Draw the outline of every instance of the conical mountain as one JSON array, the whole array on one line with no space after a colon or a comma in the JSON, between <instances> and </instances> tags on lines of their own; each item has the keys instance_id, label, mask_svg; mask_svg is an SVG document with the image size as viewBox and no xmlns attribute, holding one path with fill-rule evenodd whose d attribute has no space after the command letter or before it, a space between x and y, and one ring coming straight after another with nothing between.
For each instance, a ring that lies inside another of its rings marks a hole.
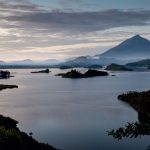
<instances>
[{"instance_id":1,"label":"conical mountain","mask_svg":"<svg viewBox=\"0 0 150 150\"><path fill-rule=\"evenodd\" d=\"M144 38L139 35L137 35L131 38L126 40L117 46L107 51L102 54L98 55L98 56L102 57L113 58L125 59L129 58L127 59L142 58L146 58L150 57L150 41Z\"/></svg>"}]
</instances>

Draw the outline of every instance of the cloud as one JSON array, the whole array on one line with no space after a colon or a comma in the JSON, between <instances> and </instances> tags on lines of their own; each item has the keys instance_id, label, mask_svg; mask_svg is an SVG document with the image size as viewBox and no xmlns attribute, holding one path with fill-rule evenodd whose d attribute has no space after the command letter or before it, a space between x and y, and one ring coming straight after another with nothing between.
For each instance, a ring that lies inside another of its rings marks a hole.
<instances>
[{"instance_id":1,"label":"cloud","mask_svg":"<svg viewBox=\"0 0 150 150\"><path fill-rule=\"evenodd\" d=\"M77 5L82 3L82 0L59 0L60 5L67 6L74 5L78 4Z\"/></svg>"},{"instance_id":2,"label":"cloud","mask_svg":"<svg viewBox=\"0 0 150 150\"><path fill-rule=\"evenodd\" d=\"M100 11L90 12L78 12L57 10L49 10L42 7L38 5L33 4L26 0L15 0L11 1L5 0L0 0L0 51L1 57L6 56L5 53L6 52L11 54L15 52L20 54L23 53L25 58L25 53L28 53L28 57L31 53L48 53L55 53L59 54L64 57L64 54L69 55L74 54L82 54L86 52L90 54L98 53L102 49L113 46L128 37L134 34L131 29L132 26L140 27L142 29L143 26L148 26L148 28L145 32L149 31L150 10L125 10L113 9ZM72 5L82 3L82 0L59 0L60 3ZM122 32L126 28L125 34ZM121 28L119 32L116 29ZM41 55L39 54L39 58ZM139 29L136 30L139 31Z\"/></svg>"},{"instance_id":3,"label":"cloud","mask_svg":"<svg viewBox=\"0 0 150 150\"><path fill-rule=\"evenodd\" d=\"M0 0L0 12L2 13L1 15L3 14L10 15L14 14L15 16L18 12L20 13L24 13L24 14L28 12L36 12L40 10L40 7L37 5L31 3L27 1L23 0L17 1L19 0L6 1L8 0L3 1L3 0L2 1Z\"/></svg>"},{"instance_id":4,"label":"cloud","mask_svg":"<svg viewBox=\"0 0 150 150\"><path fill-rule=\"evenodd\" d=\"M14 15L8 16L4 18L5 17L0 18L5 20L8 22L16 22L20 27L25 29L30 27L32 28L33 27L37 29L43 29L48 30L51 32L73 32L73 34L77 33L86 32L90 32L109 29L111 28L127 26L139 26L149 24L147 23L150 19L150 11L148 10L144 10L130 11L132 10L125 11L119 10L115 9L117 10L109 10L93 12L40 12L28 13L30 14Z\"/></svg>"},{"instance_id":5,"label":"cloud","mask_svg":"<svg viewBox=\"0 0 150 150\"><path fill-rule=\"evenodd\" d=\"M67 12L59 10L55 11L51 11L45 10L38 5L33 4L28 1L24 0L18 1L19 0L14 0L10 2L6 0L4 1L0 1L0 21L1 19L0 26L2 28L12 28L24 31L28 31L32 32L33 31L40 32L45 33L43 32L55 33L59 32L63 33L67 33L76 34L93 32L98 31L105 30L118 27L132 26L136 26L147 25L150 20L150 10L125 10L113 9L100 11L90 12ZM67 3L79 3L82 1L80 0L59 0L60 2Z\"/></svg>"}]
</instances>

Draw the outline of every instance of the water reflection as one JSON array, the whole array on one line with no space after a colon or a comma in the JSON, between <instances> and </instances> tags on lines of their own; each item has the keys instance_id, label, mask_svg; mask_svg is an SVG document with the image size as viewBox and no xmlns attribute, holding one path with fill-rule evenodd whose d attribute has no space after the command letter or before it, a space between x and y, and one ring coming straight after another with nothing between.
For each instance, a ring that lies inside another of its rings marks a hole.
<instances>
[{"instance_id":1,"label":"water reflection","mask_svg":"<svg viewBox=\"0 0 150 150\"><path fill-rule=\"evenodd\" d=\"M108 150L112 149L117 150L123 150L132 149L141 150L146 149L149 142L148 136L144 136L142 139L138 138L135 140L125 139L119 142L107 136L106 130L113 128L117 128L121 126L126 122L135 122L137 114L129 107L116 100L117 95L130 90L141 91L149 89L150 72L116 73L116 77L108 76L110 77L97 77L88 79L70 80L54 76L54 75L63 71L53 69L49 75L41 74L34 75L30 74L31 70L11 70L11 72L15 72L15 78L11 78L8 80L1 80L1 84L15 84L19 86L19 89L7 90L2 91L0 95L0 113L6 116L9 116L19 121L19 129L28 133L32 131L34 134L34 138L42 142L45 142L64 150ZM80 71L84 73L84 70Z\"/></svg>"}]
</instances>

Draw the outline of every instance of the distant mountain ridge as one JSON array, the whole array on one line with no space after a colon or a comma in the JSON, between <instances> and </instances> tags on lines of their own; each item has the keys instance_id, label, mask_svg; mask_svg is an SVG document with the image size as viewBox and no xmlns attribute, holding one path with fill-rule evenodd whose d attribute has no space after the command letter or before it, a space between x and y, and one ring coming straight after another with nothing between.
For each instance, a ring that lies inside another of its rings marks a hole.
<instances>
[{"instance_id":1,"label":"distant mountain ridge","mask_svg":"<svg viewBox=\"0 0 150 150\"><path fill-rule=\"evenodd\" d=\"M136 59L140 58L145 59L149 57L150 57L150 41L144 38L139 35L137 35L135 36L130 38L126 40L117 46L99 55L95 55L101 57L114 58L131 59Z\"/></svg>"},{"instance_id":2,"label":"distant mountain ridge","mask_svg":"<svg viewBox=\"0 0 150 150\"><path fill-rule=\"evenodd\" d=\"M143 59L145 60L141 60L139 61L126 64L126 66L131 67L145 67L149 68L150 66L150 59Z\"/></svg>"},{"instance_id":3,"label":"distant mountain ridge","mask_svg":"<svg viewBox=\"0 0 150 150\"><path fill-rule=\"evenodd\" d=\"M60 64L60 66L72 67L90 67L98 65L108 65L112 63L122 64L123 65L130 62L138 61L142 59L145 59L150 58L150 41L144 38L139 35L136 35L126 40L117 46L101 54L96 55L92 57L88 56L81 56L76 58L72 60L67 61L64 63Z\"/></svg>"},{"instance_id":4,"label":"distant mountain ridge","mask_svg":"<svg viewBox=\"0 0 150 150\"><path fill-rule=\"evenodd\" d=\"M94 68L100 68L104 65L109 65L113 63L117 64L124 65L131 62L136 62L141 60L150 58L150 41L144 38L139 35L136 35L126 40L113 48L112 48L105 52L104 53L93 56L81 56L76 58L70 59L64 62L60 62L60 61L54 59L50 59L43 61L33 61L29 59L24 60L20 61L16 61L7 63L7 62L0 61L0 64L1 66L6 65L11 65L34 66L51 66L64 69L77 67Z\"/></svg>"},{"instance_id":5,"label":"distant mountain ridge","mask_svg":"<svg viewBox=\"0 0 150 150\"><path fill-rule=\"evenodd\" d=\"M8 62L0 61L0 68L2 69L9 68L7 69L12 68L42 68L47 67L45 68L53 67L55 65L60 63L62 61L60 61L53 59L44 60L38 61L34 61L30 59L24 59L26 60L21 60Z\"/></svg>"}]
</instances>

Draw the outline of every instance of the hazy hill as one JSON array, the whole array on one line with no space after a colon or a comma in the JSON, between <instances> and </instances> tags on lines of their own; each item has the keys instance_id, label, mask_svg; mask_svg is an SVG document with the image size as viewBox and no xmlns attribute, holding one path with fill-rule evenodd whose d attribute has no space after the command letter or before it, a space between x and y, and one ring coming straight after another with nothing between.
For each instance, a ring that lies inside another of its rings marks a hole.
<instances>
[{"instance_id":1,"label":"hazy hill","mask_svg":"<svg viewBox=\"0 0 150 150\"><path fill-rule=\"evenodd\" d=\"M39 67L37 66L46 67L50 67L69 68L79 67L94 68L101 68L101 65L109 65L113 63L118 64L124 65L128 63L138 61L144 59L150 58L150 41L138 35L136 35L126 40L117 46L101 54L93 56L82 56L72 59L68 60L65 62L61 62L54 59L51 59L43 61L33 61L29 59L21 61L17 61L8 63L0 62L0 67L6 66L13 67L17 66L22 67L34 67L32 66Z\"/></svg>"},{"instance_id":2,"label":"hazy hill","mask_svg":"<svg viewBox=\"0 0 150 150\"><path fill-rule=\"evenodd\" d=\"M62 61L60 61L53 59L44 60L38 61L34 61L29 59L25 59L25 60L12 61L8 62L0 61L0 67L1 69L12 68L43 68L47 67L45 68L53 67L55 65L60 63Z\"/></svg>"},{"instance_id":3,"label":"hazy hill","mask_svg":"<svg viewBox=\"0 0 150 150\"><path fill-rule=\"evenodd\" d=\"M107 51L102 54L96 56L103 57L112 58L129 59L141 59L139 58L144 59L150 57L150 41L138 35L135 36L126 40L117 46Z\"/></svg>"},{"instance_id":4,"label":"hazy hill","mask_svg":"<svg viewBox=\"0 0 150 150\"><path fill-rule=\"evenodd\" d=\"M150 41L138 35L136 35L126 40L117 46L101 54L97 55L96 55L93 57L87 56L83 56L76 58L72 60L67 61L64 63L60 64L60 66L73 67L90 67L93 65L108 65L114 63L121 64L123 65L130 62L137 61L150 57Z\"/></svg>"},{"instance_id":5,"label":"hazy hill","mask_svg":"<svg viewBox=\"0 0 150 150\"><path fill-rule=\"evenodd\" d=\"M143 60L142 60L130 63L126 64L126 66L133 67L149 67L150 65L150 59L145 59Z\"/></svg>"},{"instance_id":6,"label":"hazy hill","mask_svg":"<svg viewBox=\"0 0 150 150\"><path fill-rule=\"evenodd\" d=\"M64 67L68 68L71 67L69 68L78 67L86 67L89 68L87 67L92 68L96 68L94 67L98 68L98 65L100 69L101 67L101 62L99 62L99 60L95 58L93 58L89 56L82 56L77 58L76 58L72 60L67 61L63 63L59 64L60 68L62 67L66 68Z\"/></svg>"},{"instance_id":7,"label":"hazy hill","mask_svg":"<svg viewBox=\"0 0 150 150\"><path fill-rule=\"evenodd\" d=\"M127 67L123 65L113 64L115 63L108 65L105 70L116 71L132 71L132 69L127 68Z\"/></svg>"}]
</instances>

